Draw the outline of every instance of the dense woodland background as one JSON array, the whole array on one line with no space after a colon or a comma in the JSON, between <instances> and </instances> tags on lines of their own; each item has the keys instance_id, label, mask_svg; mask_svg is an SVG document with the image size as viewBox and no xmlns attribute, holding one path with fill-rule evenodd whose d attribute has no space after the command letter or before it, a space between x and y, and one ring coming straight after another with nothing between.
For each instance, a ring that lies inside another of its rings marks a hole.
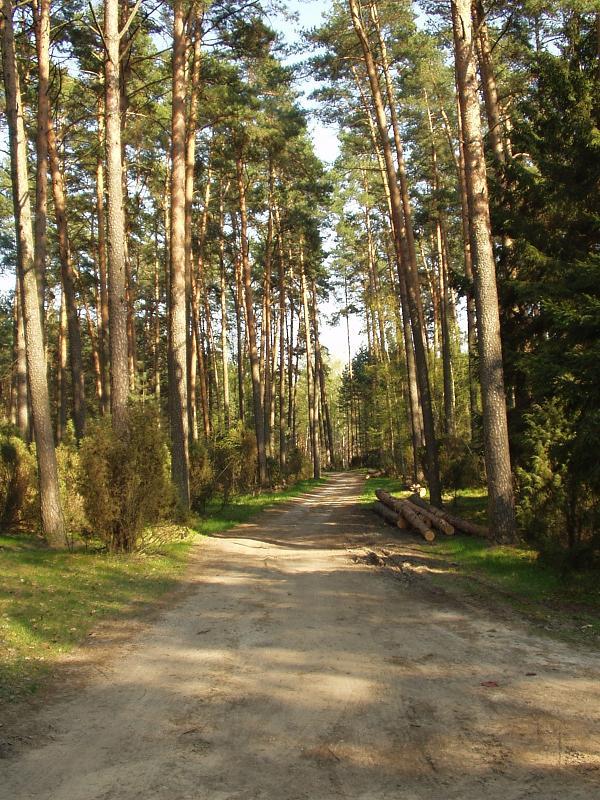
<instances>
[{"instance_id":1,"label":"dense woodland background","mask_svg":"<svg viewBox=\"0 0 600 800\"><path fill-rule=\"evenodd\" d=\"M571 564L589 564L598 554L600 501L600 7L598 2L469 2L333 2L321 26L305 33L304 61L293 60L269 24L267 3L109 0L99 3L2 0L3 124L6 142L0 174L0 243L3 268L16 286L0 300L1 525L40 533L58 548L93 534L114 551L133 550L144 525L201 511L211 497L273 486L326 469L370 466L427 486L434 504L445 494L486 483L490 528L497 541L514 542L521 536L548 554L566 552ZM340 127L340 156L330 169L316 158L299 92L305 77L316 79L319 115ZM323 337L319 303L336 294L338 324L348 327L348 362L336 370ZM367 345L352 356L349 317L360 316Z\"/></svg>"}]
</instances>

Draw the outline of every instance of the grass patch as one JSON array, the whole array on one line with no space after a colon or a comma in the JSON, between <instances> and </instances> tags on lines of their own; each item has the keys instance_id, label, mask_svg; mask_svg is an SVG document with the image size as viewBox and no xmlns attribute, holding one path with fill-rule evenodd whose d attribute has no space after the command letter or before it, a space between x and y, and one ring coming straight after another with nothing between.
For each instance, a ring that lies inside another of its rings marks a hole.
<instances>
[{"instance_id":1,"label":"grass patch","mask_svg":"<svg viewBox=\"0 0 600 800\"><path fill-rule=\"evenodd\" d=\"M151 554L113 555L91 551L51 551L30 536L0 536L0 571L3 577L0 589L0 699L15 699L24 694L34 692L55 661L83 639L98 621L106 618L131 615L170 589L184 568L193 539L183 528L186 538L163 545L160 551Z\"/></svg>"},{"instance_id":2,"label":"grass patch","mask_svg":"<svg viewBox=\"0 0 600 800\"><path fill-rule=\"evenodd\" d=\"M312 479L303 480L281 490L251 495L239 495L226 505L214 500L208 503L205 514L198 518L196 526L198 531L205 535L214 535L225 531L239 524L245 523L256 514L272 506L288 500L297 497L315 487L326 483L326 477L318 480Z\"/></svg>"},{"instance_id":3,"label":"grass patch","mask_svg":"<svg viewBox=\"0 0 600 800\"><path fill-rule=\"evenodd\" d=\"M411 493L403 489L404 484L400 479L381 477L374 477L366 480L363 491L360 497L360 503L367 505L371 504L376 501L375 493L377 489L382 489L398 497L408 497Z\"/></svg>"},{"instance_id":4,"label":"grass patch","mask_svg":"<svg viewBox=\"0 0 600 800\"><path fill-rule=\"evenodd\" d=\"M473 594L499 595L511 604L551 629L559 629L576 635L578 639L590 640L600 636L600 584L597 571L588 570L565 572L558 566L540 561L538 551L525 546L496 546L483 539L461 535L450 537L439 535L433 544L415 544L410 547L441 558L449 565L447 571L431 575L431 581L451 590L458 583L461 589ZM482 525L486 525L487 495L484 488L462 490L456 498L445 497L445 503L451 513ZM367 481L361 501L368 505L373 502L375 489L381 488L401 497L408 497L410 492L402 490L402 481L386 478L374 478Z\"/></svg>"},{"instance_id":5,"label":"grass patch","mask_svg":"<svg viewBox=\"0 0 600 800\"><path fill-rule=\"evenodd\" d=\"M148 551L131 555L112 555L91 550L71 552L49 550L32 536L0 536L0 700L15 700L24 695L34 693L60 657L84 640L100 619L133 617L175 586L188 561L189 550L198 533L209 535L224 531L247 520L263 509L296 496L325 481L301 481L282 491L239 497L224 507L215 503L208 508L206 515L195 521L194 529L156 530L157 536L149 538ZM165 533L170 534L171 541L165 541Z\"/></svg>"}]
</instances>

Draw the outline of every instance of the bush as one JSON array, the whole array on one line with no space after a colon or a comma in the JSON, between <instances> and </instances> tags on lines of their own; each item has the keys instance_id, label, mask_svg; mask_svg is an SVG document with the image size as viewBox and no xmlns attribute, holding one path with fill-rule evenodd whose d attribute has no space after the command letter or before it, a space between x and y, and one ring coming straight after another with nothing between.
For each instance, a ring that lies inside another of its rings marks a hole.
<instances>
[{"instance_id":1,"label":"bush","mask_svg":"<svg viewBox=\"0 0 600 800\"><path fill-rule=\"evenodd\" d=\"M286 464L286 471L287 477L296 480L307 478L312 476L312 461L299 447L295 446L288 449Z\"/></svg>"},{"instance_id":2,"label":"bush","mask_svg":"<svg viewBox=\"0 0 600 800\"><path fill-rule=\"evenodd\" d=\"M39 500L37 488L37 467L34 453L21 438L11 430L0 432L0 528L7 530L17 527L33 530L39 528Z\"/></svg>"},{"instance_id":3,"label":"bush","mask_svg":"<svg viewBox=\"0 0 600 800\"><path fill-rule=\"evenodd\" d=\"M215 475L211 458L208 450L205 445L199 442L194 442L190 448L190 469L189 473L190 483L190 500L191 508L198 513L203 513L207 503L212 497L216 489L215 480Z\"/></svg>"},{"instance_id":4,"label":"bush","mask_svg":"<svg viewBox=\"0 0 600 800\"><path fill-rule=\"evenodd\" d=\"M75 436L72 422L69 422L64 436L56 451L62 511L68 538L71 545L76 537L83 535L89 526L86 514L84 499L80 491L81 477L81 462L79 450Z\"/></svg>"},{"instance_id":5,"label":"bush","mask_svg":"<svg viewBox=\"0 0 600 800\"><path fill-rule=\"evenodd\" d=\"M130 407L127 429L117 435L113 430L109 417L90 423L88 435L82 440L80 449L81 471L80 489L84 499L86 516L95 533L100 536L110 552L132 552L136 547L144 525L157 523L172 515L176 505L175 494L170 478L170 463L169 452L157 409L151 405L134 404Z\"/></svg>"},{"instance_id":6,"label":"bush","mask_svg":"<svg viewBox=\"0 0 600 800\"><path fill-rule=\"evenodd\" d=\"M452 437L446 437L441 441L439 449L440 473L441 482L444 489L453 491L455 493L459 490L483 485L485 481L485 469L482 456L467 441Z\"/></svg>"},{"instance_id":7,"label":"bush","mask_svg":"<svg viewBox=\"0 0 600 800\"><path fill-rule=\"evenodd\" d=\"M256 439L254 433L239 424L217 439L213 447L213 465L215 485L222 495L224 504L228 503L232 493L240 493L249 492L257 487L257 452Z\"/></svg>"},{"instance_id":8,"label":"bush","mask_svg":"<svg viewBox=\"0 0 600 800\"><path fill-rule=\"evenodd\" d=\"M566 552L566 565L579 566L597 559L600 546L598 527L600 520L600 498L598 493L597 476L587 463L589 454L582 442L582 431L578 431L578 420L568 413L560 401L554 398L541 405L534 405L525 418L523 441L525 456L516 471L517 483L517 513L519 523L526 537L548 556L563 558Z\"/></svg>"}]
</instances>

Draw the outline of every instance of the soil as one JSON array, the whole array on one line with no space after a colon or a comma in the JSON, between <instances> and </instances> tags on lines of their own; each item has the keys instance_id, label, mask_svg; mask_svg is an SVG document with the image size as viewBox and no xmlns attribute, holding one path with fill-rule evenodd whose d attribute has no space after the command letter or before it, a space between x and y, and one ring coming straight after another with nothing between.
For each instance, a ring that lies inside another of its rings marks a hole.
<instances>
[{"instance_id":1,"label":"soil","mask_svg":"<svg viewBox=\"0 0 600 800\"><path fill-rule=\"evenodd\" d=\"M265 512L254 522L198 544L185 586L157 616L123 632L101 630L63 672L63 683L8 731L6 720L0 728L0 797L4 800L305 800L589 800L600 795L600 661L594 652L538 635L517 616L482 608L466 596L442 591L429 580L430 562L402 561L401 551L414 541L409 534L396 535L356 501L365 479L358 474L340 474L304 497Z\"/></svg>"}]
</instances>

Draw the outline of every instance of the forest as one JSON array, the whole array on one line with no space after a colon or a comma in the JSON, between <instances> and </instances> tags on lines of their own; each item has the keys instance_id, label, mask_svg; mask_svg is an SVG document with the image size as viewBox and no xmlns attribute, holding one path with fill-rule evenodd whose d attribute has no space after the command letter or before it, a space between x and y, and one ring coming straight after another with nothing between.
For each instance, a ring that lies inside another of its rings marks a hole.
<instances>
[{"instance_id":1,"label":"forest","mask_svg":"<svg viewBox=\"0 0 600 800\"><path fill-rule=\"evenodd\" d=\"M576 568L597 563L600 549L600 5L596 0L353 0L333 2L293 47L272 22L277 17L299 25L285 8L258 0L108 0L1 2L3 144L0 177L0 527L41 537L50 548L75 548L92 538L114 554L135 551L145 526L189 519L214 499L279 488L333 470L369 469L427 489L432 504L477 487L487 492L487 522L495 543L529 545ZM320 125L337 127L339 152L333 164L319 159L314 141ZM333 324L348 344L343 358L334 355L327 341Z\"/></svg>"}]
</instances>

